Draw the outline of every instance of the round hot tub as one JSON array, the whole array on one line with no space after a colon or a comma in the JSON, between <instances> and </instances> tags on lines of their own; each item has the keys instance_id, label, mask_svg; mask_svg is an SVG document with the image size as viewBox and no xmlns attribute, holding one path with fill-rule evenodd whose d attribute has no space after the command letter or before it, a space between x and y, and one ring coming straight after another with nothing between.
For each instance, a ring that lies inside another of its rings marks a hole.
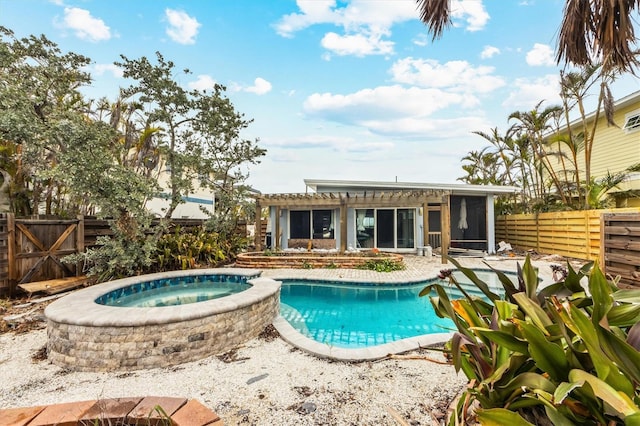
<instances>
[{"instance_id":1,"label":"round hot tub","mask_svg":"<svg viewBox=\"0 0 640 426\"><path fill-rule=\"evenodd\" d=\"M68 295L49 305L46 310L48 341L48 356L52 363L75 371L99 371L130 370L169 366L196 360L227 351L255 337L276 318L279 312L280 282L259 276L261 271L255 270L225 268L167 272L127 278L96 285Z\"/></svg>"}]
</instances>

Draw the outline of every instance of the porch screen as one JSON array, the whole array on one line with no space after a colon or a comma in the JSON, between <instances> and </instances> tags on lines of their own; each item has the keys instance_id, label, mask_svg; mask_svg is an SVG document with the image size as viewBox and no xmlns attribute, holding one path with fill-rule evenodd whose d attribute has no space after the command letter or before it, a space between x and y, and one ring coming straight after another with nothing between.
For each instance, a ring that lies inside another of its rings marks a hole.
<instances>
[{"instance_id":1,"label":"porch screen","mask_svg":"<svg viewBox=\"0 0 640 426\"><path fill-rule=\"evenodd\" d=\"M311 215L309 210L302 210L298 211L292 210L290 213L290 238L295 239L307 239L311 238Z\"/></svg>"}]
</instances>

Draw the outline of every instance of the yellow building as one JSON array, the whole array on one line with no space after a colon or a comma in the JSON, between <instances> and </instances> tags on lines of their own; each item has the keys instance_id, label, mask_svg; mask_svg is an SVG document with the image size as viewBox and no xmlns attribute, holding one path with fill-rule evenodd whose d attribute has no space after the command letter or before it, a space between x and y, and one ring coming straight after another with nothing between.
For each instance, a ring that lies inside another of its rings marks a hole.
<instances>
[{"instance_id":1,"label":"yellow building","mask_svg":"<svg viewBox=\"0 0 640 426\"><path fill-rule=\"evenodd\" d=\"M609 173L613 174L624 172L628 167L640 163L640 91L635 92L616 101L614 105L615 110L614 119L616 126L609 125L602 111L600 112L594 138L591 160L591 176L596 179L602 178ZM629 174L627 179L616 189L611 190L609 194L615 197L617 207L635 207L640 206L640 198L630 197L623 192L633 190L640 192L640 172ZM583 149L578 154L578 168L580 172L581 179L584 179L585 162ZM582 132L582 123L580 119L569 123L574 134ZM587 115L588 126L589 132L593 127L593 122L596 117L595 111ZM559 144L553 148L561 151L571 158L567 145ZM560 132L566 134L566 126Z\"/></svg>"}]
</instances>

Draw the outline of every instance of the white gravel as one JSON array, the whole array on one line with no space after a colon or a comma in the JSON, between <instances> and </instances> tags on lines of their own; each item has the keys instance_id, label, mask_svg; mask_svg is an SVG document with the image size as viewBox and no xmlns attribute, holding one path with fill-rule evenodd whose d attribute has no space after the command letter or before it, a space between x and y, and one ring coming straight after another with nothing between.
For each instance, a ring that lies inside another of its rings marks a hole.
<instances>
[{"instance_id":1,"label":"white gravel","mask_svg":"<svg viewBox=\"0 0 640 426\"><path fill-rule=\"evenodd\" d=\"M0 409L106 398L144 396L171 396L197 399L218 413L227 425L434 425L434 417L442 417L449 403L465 385L467 381L463 374L457 375L453 367L419 359L386 359L374 362L348 363L319 359L294 348L279 338L269 341L259 338L251 340L238 350L233 362L224 362L215 356L169 368L161 368L131 372L96 373L70 372L45 361L34 361L31 357L46 345L46 330L42 329L22 334L0 333ZM436 271L447 266L414 255L406 258L407 270L388 274L389 277L435 276ZM550 276L549 262L563 263L561 258L551 257L535 264L546 279ZM515 271L517 259L499 259L489 262L499 269ZM441 362L445 359L440 352L421 350L406 355L428 357ZM357 278L366 278L369 271L352 270L346 271L337 270L333 272L339 276L350 274ZM484 266L480 259L469 259L464 262L470 267ZM326 276L329 271L312 270L305 273ZM268 271L270 275L278 276L282 271Z\"/></svg>"},{"instance_id":2,"label":"white gravel","mask_svg":"<svg viewBox=\"0 0 640 426\"><path fill-rule=\"evenodd\" d=\"M393 416L399 416L408 424L433 424L433 416L446 410L446 405L467 382L463 375L456 375L452 366L414 359L391 359L353 364L318 359L293 348L280 339L269 341L259 338L250 341L237 351L235 361L226 363L215 357L171 367L123 373L92 373L70 372L44 361L33 361L32 356L46 344L46 330L36 330L23 334L6 333L0 336L0 408L8 408L105 398L152 395L195 398L215 411L227 425L395 425L400 424ZM443 354L424 350L412 355L427 356L443 362Z\"/></svg>"}]
</instances>

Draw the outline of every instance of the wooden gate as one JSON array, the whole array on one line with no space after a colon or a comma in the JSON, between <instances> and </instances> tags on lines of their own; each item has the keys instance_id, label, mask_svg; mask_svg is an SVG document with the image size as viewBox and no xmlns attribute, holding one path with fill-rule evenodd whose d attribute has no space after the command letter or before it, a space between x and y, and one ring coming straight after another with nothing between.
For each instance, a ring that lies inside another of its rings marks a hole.
<instances>
[{"instance_id":1,"label":"wooden gate","mask_svg":"<svg viewBox=\"0 0 640 426\"><path fill-rule=\"evenodd\" d=\"M13 247L13 252L15 263L12 280L17 284L76 276L78 271L76 265L65 263L61 260L64 256L84 251L83 222L78 219L67 220L53 219L22 219L16 218L14 224L14 237L10 243Z\"/></svg>"},{"instance_id":2,"label":"wooden gate","mask_svg":"<svg viewBox=\"0 0 640 426\"><path fill-rule=\"evenodd\" d=\"M610 213L602 215L602 219L601 232L602 236L601 240L603 245L601 263L607 273L616 276L620 276L620 284L626 287L640 287L640 213Z\"/></svg>"}]
</instances>

